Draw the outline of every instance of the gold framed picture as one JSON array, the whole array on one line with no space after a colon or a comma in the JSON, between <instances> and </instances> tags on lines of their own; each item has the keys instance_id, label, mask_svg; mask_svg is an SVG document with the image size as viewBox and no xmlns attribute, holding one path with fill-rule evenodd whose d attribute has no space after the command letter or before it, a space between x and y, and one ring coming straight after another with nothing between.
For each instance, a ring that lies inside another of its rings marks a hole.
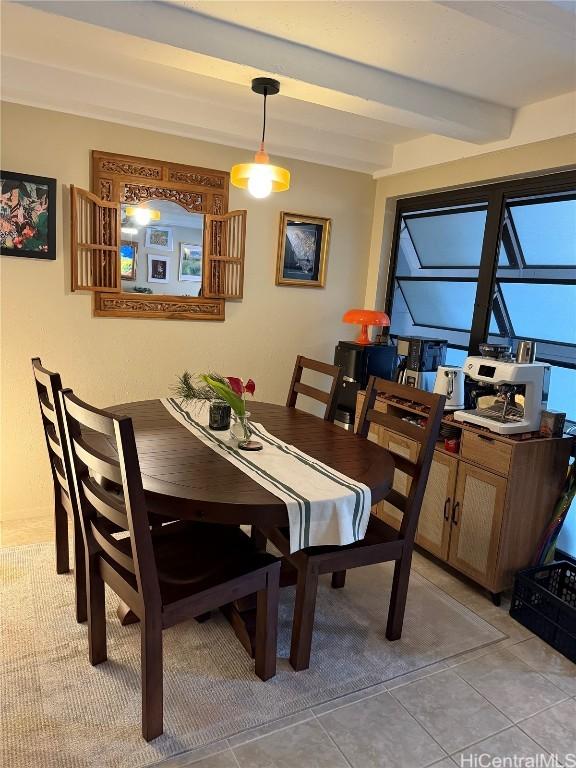
<instances>
[{"instance_id":1,"label":"gold framed picture","mask_svg":"<svg viewBox=\"0 0 576 768\"><path fill-rule=\"evenodd\" d=\"M327 261L330 237L331 219L322 217L313 217L293 213L281 212L277 262L276 285L322 288L325 284Z\"/></svg>"}]
</instances>

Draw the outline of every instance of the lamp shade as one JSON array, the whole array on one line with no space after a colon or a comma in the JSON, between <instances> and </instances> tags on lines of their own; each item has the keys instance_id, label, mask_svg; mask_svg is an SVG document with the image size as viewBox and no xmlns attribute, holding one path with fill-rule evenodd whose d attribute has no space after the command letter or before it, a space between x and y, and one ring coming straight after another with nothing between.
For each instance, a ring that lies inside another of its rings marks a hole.
<instances>
[{"instance_id":1,"label":"lamp shade","mask_svg":"<svg viewBox=\"0 0 576 768\"><path fill-rule=\"evenodd\" d=\"M384 312L375 310L363 309L349 309L343 316L343 322L361 325L361 329L359 334L355 341L360 344L367 344L371 342L368 336L368 325L383 327L382 326L390 326L390 317Z\"/></svg>"},{"instance_id":2,"label":"lamp shade","mask_svg":"<svg viewBox=\"0 0 576 768\"><path fill-rule=\"evenodd\" d=\"M265 197L272 192L279 192L288 190L290 186L290 172L285 168L270 164L268 156L262 146L255 156L254 162L237 164L232 167L230 177L231 182L234 186L248 190L256 197Z\"/></svg>"}]
</instances>

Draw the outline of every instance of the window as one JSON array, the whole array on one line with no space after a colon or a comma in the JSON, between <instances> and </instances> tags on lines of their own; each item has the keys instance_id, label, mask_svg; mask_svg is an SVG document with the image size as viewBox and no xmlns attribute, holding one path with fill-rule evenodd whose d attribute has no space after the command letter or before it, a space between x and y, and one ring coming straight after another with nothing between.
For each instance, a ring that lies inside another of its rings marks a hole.
<instances>
[{"instance_id":1,"label":"window","mask_svg":"<svg viewBox=\"0 0 576 768\"><path fill-rule=\"evenodd\" d=\"M569 172L398 201L395 235L387 298L387 311L391 315L391 335L426 336L448 340L447 364L461 365L467 354L478 354L478 344L486 340L496 343L505 341L514 347L520 338L537 341L537 359L552 364L548 407L568 413L569 420L576 422L576 172Z\"/></svg>"},{"instance_id":2,"label":"window","mask_svg":"<svg viewBox=\"0 0 576 768\"><path fill-rule=\"evenodd\" d=\"M548 406L552 409L566 412L571 420L576 420L576 192L566 193L505 198L503 221L494 291L494 299L489 341L506 339L511 343L518 339L531 339L537 341L537 359L551 363L552 367Z\"/></svg>"},{"instance_id":3,"label":"window","mask_svg":"<svg viewBox=\"0 0 576 768\"><path fill-rule=\"evenodd\" d=\"M402 214L397 253L397 265L393 308L391 318L391 332L396 335L412 335L446 339L449 343L447 359L450 363L464 358L469 344L488 204L480 202L472 205L442 206Z\"/></svg>"}]
</instances>

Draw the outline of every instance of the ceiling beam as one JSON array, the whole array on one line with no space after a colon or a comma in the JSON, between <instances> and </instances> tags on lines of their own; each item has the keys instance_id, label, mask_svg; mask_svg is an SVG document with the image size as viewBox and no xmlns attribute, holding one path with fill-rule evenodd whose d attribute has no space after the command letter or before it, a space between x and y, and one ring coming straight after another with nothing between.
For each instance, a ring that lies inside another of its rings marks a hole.
<instances>
[{"instance_id":1,"label":"ceiling beam","mask_svg":"<svg viewBox=\"0 0 576 768\"><path fill-rule=\"evenodd\" d=\"M258 135L254 133L253 115L223 104L209 104L191 96L165 92L140 84L113 80L87 72L74 71L4 54L2 61L3 100L133 125L159 131L247 149L246 161L257 148ZM272 139L266 143L270 154L312 162L371 174L380 167L390 167L393 157L393 146L330 131L315 129L276 119Z\"/></svg>"},{"instance_id":2,"label":"ceiling beam","mask_svg":"<svg viewBox=\"0 0 576 768\"><path fill-rule=\"evenodd\" d=\"M281 79L283 96L382 121L479 144L505 138L510 134L514 113L512 109L369 66L260 32L242 27L167 3L117 0L113 3L88 1L82 2L54 0L21 0L22 5L167 45L188 53L190 71L241 84L248 84L253 74L267 74Z\"/></svg>"},{"instance_id":3,"label":"ceiling beam","mask_svg":"<svg viewBox=\"0 0 576 768\"><path fill-rule=\"evenodd\" d=\"M436 0L437 4L475 19L495 28L502 30L517 38L523 39L530 44L560 52L574 59L575 53L576 18L573 3L555 3L548 0L530 0L530 2L503 2L496 0L489 2L477 2L477 0Z\"/></svg>"}]
</instances>

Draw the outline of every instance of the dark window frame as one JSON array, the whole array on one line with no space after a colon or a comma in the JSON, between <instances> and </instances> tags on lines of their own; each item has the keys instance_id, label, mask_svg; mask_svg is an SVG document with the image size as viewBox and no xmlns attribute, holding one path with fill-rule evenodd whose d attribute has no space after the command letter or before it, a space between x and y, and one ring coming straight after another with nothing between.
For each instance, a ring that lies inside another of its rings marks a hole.
<instances>
[{"instance_id":1,"label":"dark window frame","mask_svg":"<svg viewBox=\"0 0 576 768\"><path fill-rule=\"evenodd\" d=\"M506 203L511 197L536 197L548 194L556 199L557 195L573 193L576 188L576 171L570 170L512 180L489 183L441 192L397 199L393 234L386 288L385 311L391 317L396 275L399 240L403 215L433 213L434 209L446 208L459 205L488 205L487 215L478 276L478 285L471 326L468 352L471 356L479 354L479 346L490 335L489 331L497 271L505 268L498 265L499 249L505 219ZM555 366L571 368L571 365L554 362ZM530 269L538 269L537 265L526 265ZM557 269L552 264L550 268Z\"/></svg>"}]
</instances>

